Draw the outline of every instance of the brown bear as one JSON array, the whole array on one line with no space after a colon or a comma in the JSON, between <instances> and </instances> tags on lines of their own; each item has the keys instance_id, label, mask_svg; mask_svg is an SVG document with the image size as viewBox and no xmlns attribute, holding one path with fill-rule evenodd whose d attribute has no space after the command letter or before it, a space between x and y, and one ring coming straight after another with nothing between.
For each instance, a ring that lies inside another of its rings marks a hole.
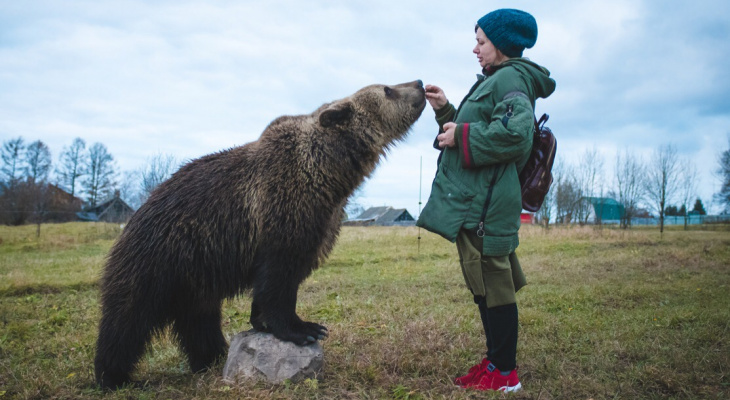
<instances>
[{"instance_id":1,"label":"brown bear","mask_svg":"<svg viewBox=\"0 0 730 400\"><path fill-rule=\"evenodd\" d=\"M95 362L95 378L103 388L115 388L127 382L152 335L170 324L193 372L209 367L227 351L227 344L221 330L221 306L223 300L250 290L252 294L251 323L254 329L269 332L279 339L304 345L323 338L328 330L319 324L302 321L295 312L299 284L329 255L338 234L346 200L374 169L389 147L404 137L425 108L425 94L421 80L393 86L374 85L363 88L351 96L325 105L308 115L279 117L268 126L257 141L199 158L188 163L157 188L132 217L108 255L101 280L101 316Z\"/></svg>"}]
</instances>

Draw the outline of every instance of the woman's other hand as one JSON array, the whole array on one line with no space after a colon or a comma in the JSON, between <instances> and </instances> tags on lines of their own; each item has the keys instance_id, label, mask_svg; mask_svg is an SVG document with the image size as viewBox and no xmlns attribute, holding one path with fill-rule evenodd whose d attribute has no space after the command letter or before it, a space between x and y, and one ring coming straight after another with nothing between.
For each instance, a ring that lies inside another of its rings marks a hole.
<instances>
[{"instance_id":1,"label":"woman's other hand","mask_svg":"<svg viewBox=\"0 0 730 400\"><path fill-rule=\"evenodd\" d=\"M457 124L449 122L443 125L444 132L437 136L438 144L440 148L453 147L456 145L454 137L455 131Z\"/></svg>"}]
</instances>

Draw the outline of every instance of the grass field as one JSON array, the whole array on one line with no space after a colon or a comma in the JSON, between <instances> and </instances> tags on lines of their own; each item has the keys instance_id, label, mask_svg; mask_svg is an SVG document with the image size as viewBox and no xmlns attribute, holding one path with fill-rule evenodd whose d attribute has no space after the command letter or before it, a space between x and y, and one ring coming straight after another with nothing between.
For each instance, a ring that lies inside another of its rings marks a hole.
<instances>
[{"instance_id":1,"label":"grass field","mask_svg":"<svg viewBox=\"0 0 730 400\"><path fill-rule=\"evenodd\" d=\"M255 398L368 399L494 398L535 399L730 399L730 231L668 231L661 238L655 229L624 231L608 229L523 227L518 254L530 284L517 294L520 316L519 371L524 390L516 395L487 394L458 389L450 381L481 359L484 343L477 310L462 280L454 245L423 230L419 253L416 228L344 228L333 254L300 288L298 312L303 318L326 324L331 334L323 343L326 364L320 377L295 384L271 385L260 383L225 384L221 379L222 364L208 373L192 374L167 333L154 340L134 376L146 385L107 393L98 390L93 383L93 358L99 312L98 276L106 254L120 230L116 225L73 223L43 226L38 239L34 227L0 227L0 400L8 398L221 399ZM248 328L250 298L244 296L224 303L224 332L228 338Z\"/></svg>"}]
</instances>

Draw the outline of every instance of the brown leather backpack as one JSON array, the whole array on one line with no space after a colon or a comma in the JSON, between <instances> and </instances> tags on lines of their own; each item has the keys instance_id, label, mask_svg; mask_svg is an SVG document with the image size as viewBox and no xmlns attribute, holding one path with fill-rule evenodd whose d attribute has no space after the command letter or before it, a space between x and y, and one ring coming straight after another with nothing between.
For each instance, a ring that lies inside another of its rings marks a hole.
<instances>
[{"instance_id":1,"label":"brown leather backpack","mask_svg":"<svg viewBox=\"0 0 730 400\"><path fill-rule=\"evenodd\" d=\"M551 172L556 154L557 142L555 137L550 129L544 125L550 116L543 114L539 121L535 119L535 126L534 131L533 144L530 156L519 176L521 186L522 198L522 208L527 211L536 212L540 209L549 190L553 179Z\"/></svg>"}]
</instances>

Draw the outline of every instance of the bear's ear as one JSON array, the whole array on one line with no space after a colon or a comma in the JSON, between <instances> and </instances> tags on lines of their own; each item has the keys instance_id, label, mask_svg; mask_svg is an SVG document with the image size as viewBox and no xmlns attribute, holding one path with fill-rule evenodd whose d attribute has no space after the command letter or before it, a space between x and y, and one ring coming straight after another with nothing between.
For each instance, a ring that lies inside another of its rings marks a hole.
<instances>
[{"instance_id":1,"label":"bear's ear","mask_svg":"<svg viewBox=\"0 0 730 400\"><path fill-rule=\"evenodd\" d=\"M350 120L354 112L354 108L352 103L348 101L340 103L336 103L331 106L320 113L319 120L320 125L324 127L330 127L336 125L342 124Z\"/></svg>"}]
</instances>

